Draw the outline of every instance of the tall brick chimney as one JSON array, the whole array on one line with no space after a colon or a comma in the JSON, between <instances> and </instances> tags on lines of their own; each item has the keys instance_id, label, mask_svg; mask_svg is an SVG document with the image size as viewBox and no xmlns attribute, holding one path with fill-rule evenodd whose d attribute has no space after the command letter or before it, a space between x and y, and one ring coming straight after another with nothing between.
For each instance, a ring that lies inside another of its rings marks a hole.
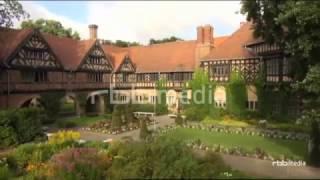
<instances>
[{"instance_id":1,"label":"tall brick chimney","mask_svg":"<svg viewBox=\"0 0 320 180\"><path fill-rule=\"evenodd\" d=\"M204 39L204 30L202 26L198 26L197 29L197 43L203 43Z\"/></svg>"},{"instance_id":2,"label":"tall brick chimney","mask_svg":"<svg viewBox=\"0 0 320 180\"><path fill-rule=\"evenodd\" d=\"M92 24L88 26L89 28L89 39L94 40L98 39L97 38L97 32L98 26L94 24Z\"/></svg>"},{"instance_id":3,"label":"tall brick chimney","mask_svg":"<svg viewBox=\"0 0 320 180\"><path fill-rule=\"evenodd\" d=\"M197 29L197 43L195 53L195 68L197 68L200 66L200 62L202 58L208 55L214 47L214 41L213 32L214 30L212 26L210 25L205 25L203 26L198 26Z\"/></svg>"}]
</instances>

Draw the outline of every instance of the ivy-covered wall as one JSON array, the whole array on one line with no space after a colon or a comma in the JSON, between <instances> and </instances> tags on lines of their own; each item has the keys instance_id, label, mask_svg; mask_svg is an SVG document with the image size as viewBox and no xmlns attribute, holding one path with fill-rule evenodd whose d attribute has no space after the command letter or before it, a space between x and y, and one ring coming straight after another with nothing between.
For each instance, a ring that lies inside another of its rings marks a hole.
<instances>
[{"instance_id":1,"label":"ivy-covered wall","mask_svg":"<svg viewBox=\"0 0 320 180\"><path fill-rule=\"evenodd\" d=\"M246 107L246 103L248 98L247 94L247 90L245 81L242 76L240 72L232 72L231 75L230 79L226 87L227 91L227 111L231 114L238 117L244 117L247 111Z\"/></svg>"}]
</instances>

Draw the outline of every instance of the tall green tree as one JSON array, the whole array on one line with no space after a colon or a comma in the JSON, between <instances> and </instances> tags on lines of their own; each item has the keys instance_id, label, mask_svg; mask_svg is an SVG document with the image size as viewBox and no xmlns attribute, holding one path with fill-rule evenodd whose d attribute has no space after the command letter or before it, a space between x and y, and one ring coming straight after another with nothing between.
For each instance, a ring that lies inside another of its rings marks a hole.
<instances>
[{"instance_id":1,"label":"tall green tree","mask_svg":"<svg viewBox=\"0 0 320 180\"><path fill-rule=\"evenodd\" d=\"M61 92L46 92L39 95L41 96L40 100L42 105L44 109L44 112L46 116L45 122L43 123L52 123L57 120L59 112L61 111L62 103L62 99L65 95L65 93Z\"/></svg>"},{"instance_id":2,"label":"tall green tree","mask_svg":"<svg viewBox=\"0 0 320 180\"><path fill-rule=\"evenodd\" d=\"M122 115L123 111L121 107L121 105L115 105L114 110L112 114L112 118L111 127L113 130L119 129L121 127L122 123Z\"/></svg>"},{"instance_id":3,"label":"tall green tree","mask_svg":"<svg viewBox=\"0 0 320 180\"><path fill-rule=\"evenodd\" d=\"M21 24L21 28L34 28L38 29L42 32L48 33L56 36L63 37L74 38L72 39L80 40L80 37L78 32L76 31L72 32L74 31L70 28L65 28L59 21L53 20L48 20L40 18L41 19L34 20L36 21L32 20L23 21Z\"/></svg>"},{"instance_id":4,"label":"tall green tree","mask_svg":"<svg viewBox=\"0 0 320 180\"><path fill-rule=\"evenodd\" d=\"M308 65L313 65L320 62L319 58L320 52L320 46L319 42L320 38L320 31L317 30L320 28L319 18L320 20L320 1L311 1L290 0L286 1L266 0L241 0L242 6L241 12L247 16L247 20L251 21L254 26L254 35L257 37L262 37L267 43L276 43L288 53L292 59L291 64L293 66L291 74L296 80L302 80L305 76L308 70Z\"/></svg>"},{"instance_id":5,"label":"tall green tree","mask_svg":"<svg viewBox=\"0 0 320 180\"><path fill-rule=\"evenodd\" d=\"M24 10L22 5L16 0L5 0L0 2L0 26L7 27L12 27L15 19L18 20L19 20L22 18L28 18L29 16L29 14Z\"/></svg>"},{"instance_id":6,"label":"tall green tree","mask_svg":"<svg viewBox=\"0 0 320 180\"><path fill-rule=\"evenodd\" d=\"M261 37L268 43L273 43L277 44L284 49L286 53L290 55L292 71L291 74L294 79L300 81L295 85L299 91L303 96L304 100L304 116L301 117L310 125L313 130L311 133L311 143L313 143L315 148L319 148L319 132L318 134L319 124L320 108L319 104L320 90L319 92L320 77L319 73L320 67L320 42L319 44L320 38L320 25L319 21L320 17L320 1L307 1L289 0L285 1L267 0L242 0L242 13L247 15L247 20L250 20L254 26L254 35L257 37ZM315 165L319 165L320 158L318 158L318 162L311 162ZM315 152L319 152L319 149L311 151Z\"/></svg>"}]
</instances>

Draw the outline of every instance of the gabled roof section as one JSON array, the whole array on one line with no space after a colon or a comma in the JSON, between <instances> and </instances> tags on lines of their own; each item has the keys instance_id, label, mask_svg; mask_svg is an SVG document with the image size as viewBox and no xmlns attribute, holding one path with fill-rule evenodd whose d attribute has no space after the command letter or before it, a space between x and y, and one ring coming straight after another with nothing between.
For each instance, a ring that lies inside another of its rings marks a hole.
<instances>
[{"instance_id":1,"label":"gabled roof section","mask_svg":"<svg viewBox=\"0 0 320 180\"><path fill-rule=\"evenodd\" d=\"M54 52L60 60L66 70L76 71L91 48L95 43L95 40L84 40L80 41L69 38L63 37L59 37L48 34L43 34L44 37Z\"/></svg>"},{"instance_id":2,"label":"gabled roof section","mask_svg":"<svg viewBox=\"0 0 320 180\"><path fill-rule=\"evenodd\" d=\"M33 30L31 29L24 29L20 30L7 28L1 28L0 26L0 63L2 64L6 64L6 62L5 62L9 57L23 42L26 38L32 34Z\"/></svg>"},{"instance_id":3,"label":"gabled roof section","mask_svg":"<svg viewBox=\"0 0 320 180\"><path fill-rule=\"evenodd\" d=\"M104 52L107 56L111 57L111 61L112 61L114 71L116 72L124 60L127 55L128 57L128 49L126 48L117 47L112 45L102 45L102 48Z\"/></svg>"},{"instance_id":4,"label":"gabled roof section","mask_svg":"<svg viewBox=\"0 0 320 180\"><path fill-rule=\"evenodd\" d=\"M131 60L129 56L128 55L125 55L124 59L123 57L123 60L119 66L117 70L117 71L124 72L135 72L135 68L136 68L134 64Z\"/></svg>"},{"instance_id":5,"label":"gabled roof section","mask_svg":"<svg viewBox=\"0 0 320 180\"><path fill-rule=\"evenodd\" d=\"M250 43L255 41L253 34L252 23L248 22L244 24L235 32L228 38L217 47L213 49L209 55L201 59L204 60L211 60L222 59L229 60L227 59L247 58L254 57L255 55L251 52L248 51L245 47L246 43Z\"/></svg>"},{"instance_id":6,"label":"gabled roof section","mask_svg":"<svg viewBox=\"0 0 320 180\"><path fill-rule=\"evenodd\" d=\"M114 69L113 66L111 59L104 51L100 44L99 45L98 41L95 41L94 45L92 46L83 59L79 66L77 70L92 71L97 71L110 72Z\"/></svg>"}]
</instances>

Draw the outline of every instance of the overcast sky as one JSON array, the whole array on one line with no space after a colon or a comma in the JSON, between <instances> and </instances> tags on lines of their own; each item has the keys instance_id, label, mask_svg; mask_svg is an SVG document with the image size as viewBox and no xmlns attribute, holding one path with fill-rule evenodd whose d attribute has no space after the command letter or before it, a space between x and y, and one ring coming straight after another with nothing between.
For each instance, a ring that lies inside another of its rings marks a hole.
<instances>
[{"instance_id":1,"label":"overcast sky","mask_svg":"<svg viewBox=\"0 0 320 180\"><path fill-rule=\"evenodd\" d=\"M99 38L114 40L119 39L129 41L136 41L146 44L150 38L158 39L168 37L173 35L185 39L196 39L196 27L200 25L211 24L214 28L214 36L228 35L235 31L240 26L240 22L245 20L245 17L239 13L240 9L240 1L172 1L154 1L150 2L144 1L95 1L21 1L22 5L29 14L31 19L36 19L41 18L58 20L66 27L70 27L80 33L81 39L88 39L88 24L98 24L98 34ZM16 22L15 26L19 28L20 22Z\"/></svg>"}]
</instances>

